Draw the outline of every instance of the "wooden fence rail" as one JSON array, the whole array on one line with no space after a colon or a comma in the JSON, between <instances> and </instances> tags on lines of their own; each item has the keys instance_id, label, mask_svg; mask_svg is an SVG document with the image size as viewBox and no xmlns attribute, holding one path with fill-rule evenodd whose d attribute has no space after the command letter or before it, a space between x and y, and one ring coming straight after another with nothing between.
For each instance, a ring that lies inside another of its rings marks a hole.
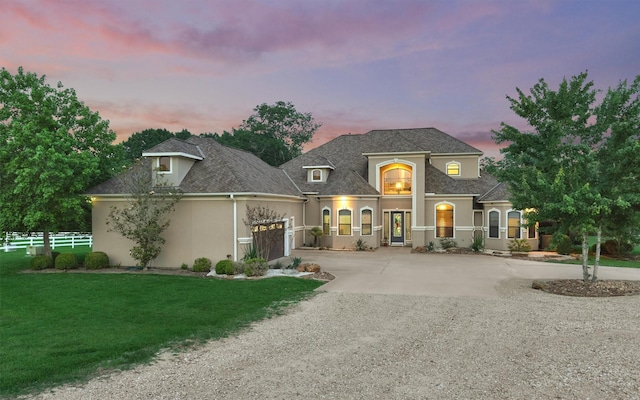
<instances>
[{"instance_id":1,"label":"wooden fence rail","mask_svg":"<svg viewBox=\"0 0 640 400\"><path fill-rule=\"evenodd\" d=\"M51 249L55 249L57 247L66 247L87 246L92 247L93 241L92 235L88 233L65 233L50 234L50 241ZM44 244L42 234L25 235L20 233L7 233L2 248L6 252L18 249L26 249L32 246L43 246Z\"/></svg>"}]
</instances>

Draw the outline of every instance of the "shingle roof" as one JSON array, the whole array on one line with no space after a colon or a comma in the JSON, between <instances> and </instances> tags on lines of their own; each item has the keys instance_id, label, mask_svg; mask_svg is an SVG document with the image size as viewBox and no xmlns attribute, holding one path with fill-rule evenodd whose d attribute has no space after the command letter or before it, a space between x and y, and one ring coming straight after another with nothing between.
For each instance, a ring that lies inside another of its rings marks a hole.
<instances>
[{"instance_id":1,"label":"shingle roof","mask_svg":"<svg viewBox=\"0 0 640 400\"><path fill-rule=\"evenodd\" d=\"M200 149L197 144L185 141L175 138L171 138L143 152L143 154L156 153L181 153L189 155L198 158L204 158L204 155Z\"/></svg>"},{"instance_id":2,"label":"shingle roof","mask_svg":"<svg viewBox=\"0 0 640 400\"><path fill-rule=\"evenodd\" d=\"M182 152L189 149L199 149L205 157L201 160L196 161L182 181L179 187L184 193L200 193L204 194L219 193L258 193L300 196L301 194L293 183L281 169L270 166L254 155L245 151L223 146L211 138L191 137L187 142L176 139L171 139L151 149L148 153L155 153L164 152L169 153ZM126 180L132 175L130 170L91 189L86 193L93 194L125 194ZM151 172L150 164L144 167Z\"/></svg>"},{"instance_id":3,"label":"shingle roof","mask_svg":"<svg viewBox=\"0 0 640 400\"><path fill-rule=\"evenodd\" d=\"M502 182L497 184L476 200L478 202L482 202L503 201L508 201L509 195L509 190L507 184Z\"/></svg>"},{"instance_id":4,"label":"shingle roof","mask_svg":"<svg viewBox=\"0 0 640 400\"><path fill-rule=\"evenodd\" d=\"M414 129L374 130L361 135L346 135L340 136L286 163L281 166L303 192L316 192L320 195L333 195L342 194L361 195L380 194L367 182L368 172L368 159L364 154L373 153L418 152L472 154L479 154L481 151L435 128L420 128ZM449 194L460 193L485 193L481 189L488 185L484 179L452 179L427 163L427 193L432 191L428 187L437 188L436 192ZM306 173L302 167L317 165L319 159L327 159L336 169L330 172L328 181L324 183L308 183ZM360 176L365 184L360 185L358 180L345 174L344 171ZM341 182L348 177L349 181Z\"/></svg>"},{"instance_id":5,"label":"shingle roof","mask_svg":"<svg viewBox=\"0 0 640 400\"><path fill-rule=\"evenodd\" d=\"M368 182L368 160L364 154L375 153L409 152L454 153L479 154L479 150L435 128L376 130L360 135L343 135L296 158L277 168L271 167L249 152L224 146L210 138L192 137L186 141L170 139L150 149L144 153L183 153L203 158L196 161L181 183L179 188L186 193L260 193L299 196L303 193L312 193L322 196L357 195L380 195ZM491 201L506 200L508 195L506 185L501 187L493 176L483 173L479 179L454 179L426 162L425 189L426 193L447 194L467 194L481 196L479 201ZM126 181L132 172L129 171L89 189L88 194L126 194ZM333 167L326 182L307 182L307 171L302 167L327 166ZM151 171L150 160L146 161L138 167Z\"/></svg>"}]
</instances>

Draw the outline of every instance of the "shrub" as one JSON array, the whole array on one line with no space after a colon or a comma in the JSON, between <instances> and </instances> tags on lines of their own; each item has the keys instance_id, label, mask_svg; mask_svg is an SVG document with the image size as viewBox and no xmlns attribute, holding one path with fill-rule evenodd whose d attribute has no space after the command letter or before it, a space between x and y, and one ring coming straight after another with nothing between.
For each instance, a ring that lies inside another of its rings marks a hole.
<instances>
[{"instance_id":1,"label":"shrub","mask_svg":"<svg viewBox=\"0 0 640 400\"><path fill-rule=\"evenodd\" d=\"M430 241L427 246L426 248L428 252L433 252L435 249L435 245L433 241Z\"/></svg>"},{"instance_id":2,"label":"shrub","mask_svg":"<svg viewBox=\"0 0 640 400\"><path fill-rule=\"evenodd\" d=\"M302 258L300 257L293 257L292 260L291 264L286 268L291 269L297 269L297 268L302 262Z\"/></svg>"},{"instance_id":3,"label":"shrub","mask_svg":"<svg viewBox=\"0 0 640 400\"><path fill-rule=\"evenodd\" d=\"M74 269L78 267L78 261L76 255L73 253L62 253L56 257L54 265L56 269L65 270L70 269Z\"/></svg>"},{"instance_id":4,"label":"shrub","mask_svg":"<svg viewBox=\"0 0 640 400\"><path fill-rule=\"evenodd\" d=\"M457 247L457 244L455 240L448 238L442 238L441 240L440 238L440 243L441 247L445 250L451 248Z\"/></svg>"},{"instance_id":5,"label":"shrub","mask_svg":"<svg viewBox=\"0 0 640 400\"><path fill-rule=\"evenodd\" d=\"M633 245L626 241L622 241L618 242L617 240L611 239L605 241L601 246L601 252L611 255L615 256L619 256L623 255L628 254L633 250Z\"/></svg>"},{"instance_id":6,"label":"shrub","mask_svg":"<svg viewBox=\"0 0 640 400\"><path fill-rule=\"evenodd\" d=\"M361 239L357 239L355 247L356 251L363 251L367 250L366 242Z\"/></svg>"},{"instance_id":7,"label":"shrub","mask_svg":"<svg viewBox=\"0 0 640 400\"><path fill-rule=\"evenodd\" d=\"M215 267L215 270L216 274L221 275L233 275L234 273L234 268L233 263L231 260L227 259L223 259L223 260L218 261Z\"/></svg>"},{"instance_id":8,"label":"shrub","mask_svg":"<svg viewBox=\"0 0 640 400\"><path fill-rule=\"evenodd\" d=\"M233 261L232 264L233 264L233 268L234 274L241 274L245 273L245 266L244 262L238 261Z\"/></svg>"},{"instance_id":9,"label":"shrub","mask_svg":"<svg viewBox=\"0 0 640 400\"><path fill-rule=\"evenodd\" d=\"M86 269L100 269L109 267L109 258L107 254L103 252L91 252L85 257L84 264Z\"/></svg>"},{"instance_id":10,"label":"shrub","mask_svg":"<svg viewBox=\"0 0 640 400\"><path fill-rule=\"evenodd\" d=\"M243 260L246 261L250 259L253 259L258 257L258 250L254 243L250 243L245 247L244 251Z\"/></svg>"},{"instance_id":11,"label":"shrub","mask_svg":"<svg viewBox=\"0 0 640 400\"><path fill-rule=\"evenodd\" d=\"M530 245L526 239L513 239L508 245L509 250L513 252L528 252L532 249Z\"/></svg>"},{"instance_id":12,"label":"shrub","mask_svg":"<svg viewBox=\"0 0 640 400\"><path fill-rule=\"evenodd\" d=\"M483 237L481 236L477 236L476 238L475 236L471 245L471 249L476 253L480 252L481 251L484 249Z\"/></svg>"},{"instance_id":13,"label":"shrub","mask_svg":"<svg viewBox=\"0 0 640 400\"><path fill-rule=\"evenodd\" d=\"M573 243L570 237L566 235L561 235L561 236L558 240L557 238L557 243L556 250L558 254L568 255L572 253L571 252L573 248Z\"/></svg>"},{"instance_id":14,"label":"shrub","mask_svg":"<svg viewBox=\"0 0 640 400\"><path fill-rule=\"evenodd\" d=\"M245 274L248 276L261 276L265 275L269 268L267 261L261 258L256 258L245 261Z\"/></svg>"},{"instance_id":15,"label":"shrub","mask_svg":"<svg viewBox=\"0 0 640 400\"><path fill-rule=\"evenodd\" d=\"M188 268L188 264L186 263L182 263L180 267L183 270L187 270Z\"/></svg>"},{"instance_id":16,"label":"shrub","mask_svg":"<svg viewBox=\"0 0 640 400\"><path fill-rule=\"evenodd\" d=\"M211 260L205 257L203 257L195 259L193 266L193 271L196 272L209 272L211 269L212 264Z\"/></svg>"},{"instance_id":17,"label":"shrub","mask_svg":"<svg viewBox=\"0 0 640 400\"><path fill-rule=\"evenodd\" d=\"M43 255L39 255L34 257L31 259L31 269L36 270L40 270L53 267L53 261L52 257L47 256Z\"/></svg>"}]
</instances>

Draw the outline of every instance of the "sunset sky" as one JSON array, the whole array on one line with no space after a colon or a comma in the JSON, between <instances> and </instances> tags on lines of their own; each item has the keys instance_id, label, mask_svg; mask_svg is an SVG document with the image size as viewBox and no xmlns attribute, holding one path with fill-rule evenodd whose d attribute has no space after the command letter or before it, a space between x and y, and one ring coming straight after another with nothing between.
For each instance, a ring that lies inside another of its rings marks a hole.
<instances>
[{"instance_id":1,"label":"sunset sky","mask_svg":"<svg viewBox=\"0 0 640 400\"><path fill-rule=\"evenodd\" d=\"M562 79L586 71L600 90L640 74L640 0L589 1L511 0L494 1L238 0L0 0L0 65L15 73L18 66L46 77L52 86L58 81L76 90L79 98L106 119L122 141L132 133L148 128L187 129L193 133L219 132L238 126L258 104L291 101L300 112L310 112L322 125L310 147L317 146L338 135L387 128L436 127L483 150L487 155L498 155L490 133L503 122L523 126L510 109L505 95L515 95L515 87L528 90L542 77L553 87Z\"/></svg>"}]
</instances>

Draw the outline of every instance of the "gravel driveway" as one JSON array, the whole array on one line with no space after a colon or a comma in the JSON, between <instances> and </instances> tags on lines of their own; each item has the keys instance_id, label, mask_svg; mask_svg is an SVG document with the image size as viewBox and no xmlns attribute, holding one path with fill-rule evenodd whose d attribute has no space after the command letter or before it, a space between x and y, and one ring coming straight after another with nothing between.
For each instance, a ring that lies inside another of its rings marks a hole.
<instances>
[{"instance_id":1,"label":"gravel driveway","mask_svg":"<svg viewBox=\"0 0 640 400\"><path fill-rule=\"evenodd\" d=\"M235 337L214 342L186 353L161 355L153 364L95 379L80 387L64 387L34 397L40 399L457 399L640 399L640 296L609 298L574 298L557 296L529 289L532 280L512 277L497 282L494 296L444 296L333 292L320 292L312 299L291 307L285 315L258 323Z\"/></svg>"}]
</instances>

